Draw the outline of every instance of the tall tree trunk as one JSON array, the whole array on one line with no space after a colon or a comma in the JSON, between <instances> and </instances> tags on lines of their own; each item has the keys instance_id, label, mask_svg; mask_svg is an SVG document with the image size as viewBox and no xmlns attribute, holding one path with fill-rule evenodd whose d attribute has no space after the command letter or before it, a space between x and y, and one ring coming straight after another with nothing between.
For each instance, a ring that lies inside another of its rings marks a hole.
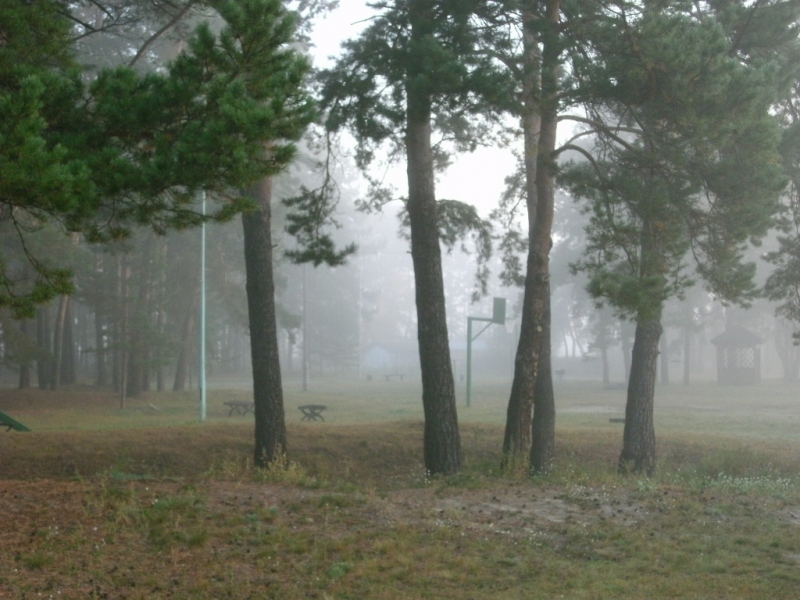
<instances>
[{"instance_id":1,"label":"tall tree trunk","mask_svg":"<svg viewBox=\"0 0 800 600\"><path fill-rule=\"evenodd\" d=\"M503 464L507 467L528 459L531 448L532 413L541 347L541 334L543 330L541 296L537 294L543 283L538 277L541 271L537 259L541 258L537 250L536 223L537 195L536 177L541 123L540 105L537 101L541 83L538 65L540 61L539 43L530 3L526 2L523 17L524 21L523 114L521 119L524 147L525 190L529 234L525 284L520 332L514 365L514 376L507 411L506 425L503 446Z\"/></svg>"},{"instance_id":2,"label":"tall tree trunk","mask_svg":"<svg viewBox=\"0 0 800 600\"><path fill-rule=\"evenodd\" d=\"M545 20L548 25L543 32L542 77L542 112L537 171L537 196L536 219L538 250L541 256L538 262L541 270L541 288L542 322L540 360L536 381L532 429L533 438L530 457L530 468L533 473L543 473L551 469L555 456L555 402L552 377L551 352L551 296L549 266L549 254L552 247L552 228L554 216L555 176L555 152L557 137L558 111L558 88L560 44L558 38L559 0L548 0L545 5Z\"/></svg>"},{"instance_id":3,"label":"tall tree trunk","mask_svg":"<svg viewBox=\"0 0 800 600\"><path fill-rule=\"evenodd\" d=\"M95 345L96 377L95 382L96 386L101 387L108 385L107 355L106 326L103 313L98 306L95 310Z\"/></svg>"},{"instance_id":4,"label":"tall tree trunk","mask_svg":"<svg viewBox=\"0 0 800 600\"><path fill-rule=\"evenodd\" d=\"M50 316L50 310L49 306L42 306L37 309L37 344L41 356L37 360L37 377L39 389L44 390L49 388L52 371L52 354L51 339Z\"/></svg>"},{"instance_id":5,"label":"tall tree trunk","mask_svg":"<svg viewBox=\"0 0 800 600\"><path fill-rule=\"evenodd\" d=\"M449 474L457 472L461 465L461 450L456 407L454 383L447 330L443 279L437 220L437 210L431 138L431 99L427 87L424 61L420 57L409 66L407 91L406 138L408 193L407 209L410 221L412 259L414 268L419 350L422 379L422 396L425 420L424 435L424 460L426 470L431 473ZM411 0L409 6L412 46L417 53L423 54L426 39L433 29L433 2L429 0Z\"/></svg>"},{"instance_id":6,"label":"tall tree trunk","mask_svg":"<svg viewBox=\"0 0 800 600\"><path fill-rule=\"evenodd\" d=\"M18 387L20 390L29 388L31 385L31 365L29 361L24 363L20 364ZM27 319L23 319L20 323L20 331L27 339L29 331L29 323Z\"/></svg>"},{"instance_id":7,"label":"tall tree trunk","mask_svg":"<svg viewBox=\"0 0 800 600\"><path fill-rule=\"evenodd\" d=\"M86 350L90 347L91 324L90 315L91 311L88 305L80 305L79 315L77 319L78 323L78 341L76 349L77 355L76 360L77 370L76 374L78 378L90 374L91 360L90 353Z\"/></svg>"},{"instance_id":8,"label":"tall tree trunk","mask_svg":"<svg viewBox=\"0 0 800 600\"><path fill-rule=\"evenodd\" d=\"M149 374L146 367L149 353L148 343L152 329L151 322L152 307L150 304L152 275L151 271L153 267L152 254L154 242L153 235L149 234L143 243L138 268L138 290L129 312L131 325L129 336L127 395L131 397L137 397L149 388Z\"/></svg>"},{"instance_id":9,"label":"tall tree trunk","mask_svg":"<svg viewBox=\"0 0 800 600\"><path fill-rule=\"evenodd\" d=\"M608 353L608 345L603 345L601 349L602 366L602 370L603 386L610 386L610 371Z\"/></svg>"},{"instance_id":10,"label":"tall tree trunk","mask_svg":"<svg viewBox=\"0 0 800 600\"><path fill-rule=\"evenodd\" d=\"M193 355L194 343L194 331L196 315L196 301L193 301L191 306L185 316L182 329L181 342L181 347L177 361L173 386L173 391L184 391L186 384L190 362Z\"/></svg>"},{"instance_id":11,"label":"tall tree trunk","mask_svg":"<svg viewBox=\"0 0 800 600\"><path fill-rule=\"evenodd\" d=\"M251 188L250 194L255 201L257 209L242 215L248 309L255 409L255 443L254 458L256 466L264 466L285 455L287 448L284 407L277 335L271 229L271 213L272 179L266 178Z\"/></svg>"},{"instance_id":12,"label":"tall tree trunk","mask_svg":"<svg viewBox=\"0 0 800 600\"><path fill-rule=\"evenodd\" d=\"M532 440L530 456L530 468L532 473L545 473L551 469L555 458L555 420L556 416L551 363L551 314L550 291L548 284L544 301L545 307L539 364L539 371L536 378L532 425Z\"/></svg>"},{"instance_id":13,"label":"tall tree trunk","mask_svg":"<svg viewBox=\"0 0 800 600\"><path fill-rule=\"evenodd\" d=\"M128 385L128 357L130 353L130 313L129 290L130 267L128 261L128 254L121 256L120 285L121 315L119 332L120 332L118 343L120 347L118 363L120 371L119 376L120 409L124 409L127 397Z\"/></svg>"},{"instance_id":14,"label":"tall tree trunk","mask_svg":"<svg viewBox=\"0 0 800 600\"><path fill-rule=\"evenodd\" d=\"M159 347L159 349L156 354L157 358L156 369L156 388L159 393L165 391L166 384L164 370L164 358L163 353ZM166 324L167 314L162 304L160 305L157 317L157 324L160 337L163 339L166 329Z\"/></svg>"},{"instance_id":15,"label":"tall tree trunk","mask_svg":"<svg viewBox=\"0 0 800 600\"><path fill-rule=\"evenodd\" d=\"M71 385L77 383L76 360L75 307L74 298L67 303L63 328L61 364L59 375L61 384Z\"/></svg>"},{"instance_id":16,"label":"tall tree trunk","mask_svg":"<svg viewBox=\"0 0 800 600\"><path fill-rule=\"evenodd\" d=\"M109 308L108 291L111 279L109 275L110 271L108 254L97 253L95 260L95 278L96 286L101 291L94 306L95 360L96 369L95 386L102 387L108 385L108 347L111 341L110 336L111 330L109 324L110 312Z\"/></svg>"},{"instance_id":17,"label":"tall tree trunk","mask_svg":"<svg viewBox=\"0 0 800 600\"><path fill-rule=\"evenodd\" d=\"M625 473L630 472L652 474L655 468L655 436L653 420L654 399L659 351L659 342L662 332L660 316L637 322L633 347L630 378L628 386L623 443L623 448L619 461L619 471Z\"/></svg>"},{"instance_id":18,"label":"tall tree trunk","mask_svg":"<svg viewBox=\"0 0 800 600\"><path fill-rule=\"evenodd\" d=\"M503 462L507 467L534 458L537 470L550 468L554 439L554 405L548 405L552 400L552 374L548 373L540 389L537 383L544 367L550 369L549 359L545 366L541 360L545 352L549 355L549 323L549 257L554 207L553 165L557 123L557 83L558 55L555 30L560 4L558 0L549 0L545 7L545 18L551 26L542 35L544 44L540 60L537 30L538 2L524 1L522 10L524 51L523 92L524 113L522 118L529 240L522 318L511 393L509 400L503 447ZM536 402L537 391L546 390L549 381L550 391L540 394L537 409L531 412ZM538 432L534 448L531 444L531 431ZM537 97L541 87L542 98Z\"/></svg>"},{"instance_id":19,"label":"tall tree trunk","mask_svg":"<svg viewBox=\"0 0 800 600\"><path fill-rule=\"evenodd\" d=\"M63 351L63 336L64 326L69 298L67 295L62 295L60 298L55 327L53 342L53 354L52 371L50 377L50 390L56 390L60 379L61 366Z\"/></svg>"}]
</instances>

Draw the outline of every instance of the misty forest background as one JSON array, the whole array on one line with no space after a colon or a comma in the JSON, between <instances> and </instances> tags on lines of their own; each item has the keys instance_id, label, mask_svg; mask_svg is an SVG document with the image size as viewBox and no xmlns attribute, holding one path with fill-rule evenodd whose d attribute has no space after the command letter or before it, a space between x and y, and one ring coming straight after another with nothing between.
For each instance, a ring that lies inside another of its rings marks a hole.
<instances>
[{"instance_id":1,"label":"misty forest background","mask_svg":"<svg viewBox=\"0 0 800 600\"><path fill-rule=\"evenodd\" d=\"M285 386L316 386L331 378L364 382L399 374L411 380L421 378L408 210L404 192L383 185L398 151L390 133L369 149L389 152L371 172L363 153L366 134L342 106L347 95L335 87L336 67L308 80L309 90L322 91L325 110L342 110L339 122L310 127L293 163L274 179L272 209L277 334L283 380ZM113 388L123 401L147 391L186 390L197 386L201 230L183 222L176 228L136 226L118 239L90 240L55 220L35 219L23 226L6 218L0 222L0 250L8 280L21 288L44 271L73 273L73 289L37 306L33 316L2 310L1 379L6 386L51 388L78 383ZM627 124L623 92L598 89L589 101L582 90L569 100L586 112L582 123L562 123L558 136L571 142L554 155L565 176L556 183L549 267L551 300L551 371L557 379L585 379L616 387L628 381L637 320L642 322L643 308L614 288L599 262L603 242L600 203L615 188L647 190L661 175L634 184L630 173L648 170L623 153L637 147L636 135L649 136L646 111L641 131ZM788 33L771 50L785 59L774 63L784 80L770 94L772 124L783 132L783 170L770 185L783 187L779 199L758 217L771 225L766 236L754 229L720 244L732 253L721 262L752 264L753 283L731 292L711 272L696 278L685 255L721 252L710 243L700 248L677 242L667 250L678 258L663 269L658 319L664 329L659 341L658 379L661 384L685 384L716 379L717 358L710 339L739 325L760 337L762 378L800 381L800 360L792 309L795 282L790 275L769 294L762 289L778 266L792 263L795 198L797 106L798 80L785 73L798 44ZM522 323L527 216L516 211L525 154L517 114L495 99L475 121L484 129L469 130L471 105L444 127L443 139L453 132L452 154L437 156L440 178L455 154L485 143L503 145L520 157L521 171L506 173L508 190L499 198L456 198L460 202L478 206L479 219L443 238L443 271L450 359L457 396L465 392L467 316L491 316L492 297L508 298L506 324L489 328L474 344L473 377L511 383ZM223 25L215 11L201 4L156 1L60 4L73 18L72 52L88 82L104 68L131 65L138 73L160 73L183 52L195 25L207 20L215 31ZM207 225L207 373L213 385L249 386L252 376L243 233L238 216ZM335 209L326 223L338 248L355 242L357 250L334 267L316 259L297 264L297 241L287 230L293 205L280 202L318 188L335 194ZM724 3L708 2L699 15L685 2L685 18L741 32ZM331 8L321 3L300 3L301 27L294 43L299 53L314 51L314 12ZM796 14L796 2L771 2L760 24L777 32L774 15ZM769 52L754 43L741 49L740 64L755 69ZM615 11L671 12L657 5L609 3L607 13L616 19ZM725 195L705 180L688 176L687 193ZM560 77L598 77L577 59ZM591 164L614 184L604 190L583 171ZM728 158L743 148L728 140L708 154ZM501 2L480 17L497 24L504 13ZM339 61L342 69L362 48L354 42ZM577 16L581 4L564 2L564 21ZM601 52L607 32L598 27L593 51ZM383 6L389 23L405 6ZM686 167L670 156L672 173ZM662 215L657 226L672 227L674 223ZM494 254L487 253L487 239L493 240ZM499 54L510 49L497 40ZM744 276L733 268L731 278ZM786 32L797 26L789 19Z\"/></svg>"}]
</instances>

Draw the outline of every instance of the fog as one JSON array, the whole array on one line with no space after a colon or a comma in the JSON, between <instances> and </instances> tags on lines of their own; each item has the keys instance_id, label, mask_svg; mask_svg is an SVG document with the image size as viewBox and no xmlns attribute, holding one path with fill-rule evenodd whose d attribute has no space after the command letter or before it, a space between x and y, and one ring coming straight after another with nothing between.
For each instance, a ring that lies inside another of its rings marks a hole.
<instances>
[{"instance_id":1,"label":"fog","mask_svg":"<svg viewBox=\"0 0 800 600\"><path fill-rule=\"evenodd\" d=\"M319 390L331 381L361 381L364 385L391 376L414 382L420 377L417 345L413 273L408 240L401 236L400 202L389 204L381 213L365 214L355 209L359 186L345 188L338 210L336 238L339 243L356 242L359 250L341 267L294 265L277 251L276 268L279 343L285 387L303 387L303 361L307 359L307 386ZM103 247L74 241L47 258L50 264L73 269L77 290L70 300L65 328L62 380L119 387L121 352L141 352L142 387L128 389L132 394L149 389L193 389L197 386L200 229L158 236L144 229L123 243ZM569 265L581 255L583 218L570 197L559 196L552 256L552 350L555 381L591 380L613 388L625 384L634 327L608 308L599 309L587 294L582 276L570 274ZM711 340L737 325L757 335L762 378L796 381L800 359L791 335L794 328L774 315L775 306L760 298L748 309L724 306L697 285L681 301L671 300L665 310L658 381L674 385L717 380L717 352ZM494 296L508 300L505 325L491 324L473 343L473 379L511 385L519 326L521 288L501 286L498 276L502 268L498 256L493 257L487 295L473 303L475 259L468 242L465 249L444 250L444 273L451 352L458 393L464 395L468 317L491 317ZM229 223L207 225L207 370L210 386L251 386L241 222L237 217ZM59 301L41 307L36 319L25 323L4 317L2 382L17 386L23 361L32 366L32 385L36 385L37 339L51 338L59 307ZM280 252L293 244L284 231L284 209L275 201L274 233ZM296 172L275 186L279 193L290 193ZM57 240L58 232L42 231L35 236ZM756 261L771 242L750 252ZM769 273L769 266L761 263L760 272Z\"/></svg>"},{"instance_id":2,"label":"fog","mask_svg":"<svg viewBox=\"0 0 800 600\"><path fill-rule=\"evenodd\" d=\"M31 249L47 266L72 270L76 288L68 303L57 300L40 308L35 319L24 321L3 316L2 383L16 386L30 375L32 386L54 353L54 326L64 315L62 383L83 382L118 388L122 385L122 364L137 352L137 383L128 391L133 394L150 389L191 389L197 385L200 239L200 229L157 235L143 228L129 239L109 245L91 245L52 226L28 235L25 247L5 223L3 255L12 276L24 281L25 254ZM276 297L281 366L286 387L323 386L331 379L368 382L396 375L411 380L419 379L413 273L408 240L401 235L401 201L395 200L378 213L366 214L355 209L367 187L347 154L352 150L345 135L342 140L345 159L336 175L343 189L336 216L336 241L357 244L359 250L341 267L294 265L282 253L293 245L285 231L285 211L279 200L296 194L299 184L315 185L306 162L301 161L276 183L273 230L276 247ZM553 371L560 380L595 380L611 388L627 381L634 326L607 307L599 309L585 291L586 279L569 268L583 253L586 218L563 192L557 197L551 265ZM775 315L775 305L757 298L749 309L724 306L698 284L681 300L669 300L664 314L659 381L676 385L717 379L717 350L712 341L726 330L740 326L756 336L761 378L797 381L800 358L792 340L793 326ZM506 323L488 326L473 344L473 378L510 385L519 330L522 289L501 285L499 275L503 267L497 254L491 259L488 292L474 303L476 255L468 239L465 248L443 249L447 320L453 368L459 393L463 393L467 356L467 317L490 317L493 297L507 299ZM251 378L241 223L237 216L231 223L207 225L207 343L209 386L250 386ZM479 147L474 154L455 155L437 182L439 198L455 198L475 205L486 218L499 200L503 179L512 173L518 141L507 148ZM329 66L341 40L357 35L370 13L362 2L345 2L314 32L311 53L316 66ZM76 46L90 78L95 68L130 61L137 36L91 35ZM182 39L199 16L153 44L136 68L156 70L182 48ZM748 258L758 263L759 284L772 269L760 257L775 244L775 234L761 247L752 247ZM397 197L405 195L403 165L392 165L382 176L397 189ZM558 135L565 139L575 132L562 126ZM495 235L502 235L500 223L495 223ZM564 162L576 158L567 152Z\"/></svg>"}]
</instances>

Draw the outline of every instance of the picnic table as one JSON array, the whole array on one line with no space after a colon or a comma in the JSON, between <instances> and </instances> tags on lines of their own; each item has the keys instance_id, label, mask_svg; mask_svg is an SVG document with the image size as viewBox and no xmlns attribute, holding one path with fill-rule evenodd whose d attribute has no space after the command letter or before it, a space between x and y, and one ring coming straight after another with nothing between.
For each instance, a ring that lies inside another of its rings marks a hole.
<instances>
[{"instance_id":1,"label":"picnic table","mask_svg":"<svg viewBox=\"0 0 800 600\"><path fill-rule=\"evenodd\" d=\"M399 378L402 382L404 378L404 373L393 373L391 374L386 374L384 375L387 382L395 378Z\"/></svg>"},{"instance_id":2,"label":"picnic table","mask_svg":"<svg viewBox=\"0 0 800 600\"><path fill-rule=\"evenodd\" d=\"M250 401L228 401L223 403L229 407L229 416L236 415L241 415L243 416L250 412L254 412L254 402Z\"/></svg>"},{"instance_id":3,"label":"picnic table","mask_svg":"<svg viewBox=\"0 0 800 600\"><path fill-rule=\"evenodd\" d=\"M327 407L324 405L309 404L300 406L297 408L304 414L300 421L313 421L320 420L324 422L325 420L321 414Z\"/></svg>"}]
</instances>

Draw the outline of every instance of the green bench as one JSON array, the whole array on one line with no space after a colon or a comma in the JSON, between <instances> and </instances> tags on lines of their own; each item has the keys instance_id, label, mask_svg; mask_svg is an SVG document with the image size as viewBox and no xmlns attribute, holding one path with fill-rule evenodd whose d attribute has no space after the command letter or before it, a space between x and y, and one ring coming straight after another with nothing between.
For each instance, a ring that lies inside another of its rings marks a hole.
<instances>
[{"instance_id":1,"label":"green bench","mask_svg":"<svg viewBox=\"0 0 800 600\"><path fill-rule=\"evenodd\" d=\"M18 431L27 432L32 431L24 425L20 423L1 411L0 412L0 427L4 426L7 427L7 431L14 430Z\"/></svg>"}]
</instances>

